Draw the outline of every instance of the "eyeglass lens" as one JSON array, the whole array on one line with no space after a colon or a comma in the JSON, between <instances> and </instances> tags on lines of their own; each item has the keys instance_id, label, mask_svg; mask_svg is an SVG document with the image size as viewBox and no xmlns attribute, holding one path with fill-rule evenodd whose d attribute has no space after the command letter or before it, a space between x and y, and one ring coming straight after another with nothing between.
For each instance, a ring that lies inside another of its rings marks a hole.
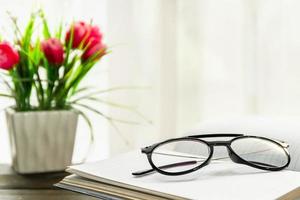
<instances>
[{"instance_id":1,"label":"eyeglass lens","mask_svg":"<svg viewBox=\"0 0 300 200\"><path fill-rule=\"evenodd\" d=\"M288 161L288 157L285 151L281 146L274 142L265 139L250 137L246 137L244 138L240 138L233 141L231 145L232 150L240 157L246 161L250 162L252 164L263 167L275 168L279 168L284 166L286 165Z\"/></svg>"},{"instance_id":2,"label":"eyeglass lens","mask_svg":"<svg viewBox=\"0 0 300 200\"><path fill-rule=\"evenodd\" d=\"M202 142L186 140L179 140L181 141L176 141L164 144L155 149L152 153L152 163L163 171L170 173L175 173L180 172L187 171L201 165L208 159L210 152L209 146Z\"/></svg>"}]
</instances>

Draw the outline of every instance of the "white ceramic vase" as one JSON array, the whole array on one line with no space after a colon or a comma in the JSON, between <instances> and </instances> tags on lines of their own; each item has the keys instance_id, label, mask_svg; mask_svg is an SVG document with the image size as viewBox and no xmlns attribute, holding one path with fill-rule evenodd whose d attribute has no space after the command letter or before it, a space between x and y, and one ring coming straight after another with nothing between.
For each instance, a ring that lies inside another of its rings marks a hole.
<instances>
[{"instance_id":1,"label":"white ceramic vase","mask_svg":"<svg viewBox=\"0 0 300 200\"><path fill-rule=\"evenodd\" d=\"M72 110L58 111L42 111L16 112L11 108L6 109L6 116L11 146L12 158L13 163L12 163L14 170L21 174L38 173L60 171L64 170L67 166L71 164L78 118L78 114Z\"/></svg>"}]
</instances>

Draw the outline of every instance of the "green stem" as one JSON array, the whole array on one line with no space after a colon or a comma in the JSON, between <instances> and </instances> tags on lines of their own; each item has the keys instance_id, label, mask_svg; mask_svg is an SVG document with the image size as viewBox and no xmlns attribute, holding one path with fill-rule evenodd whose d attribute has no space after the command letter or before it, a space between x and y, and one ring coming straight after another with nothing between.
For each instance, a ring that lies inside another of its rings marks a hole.
<instances>
[{"instance_id":1,"label":"green stem","mask_svg":"<svg viewBox=\"0 0 300 200\"><path fill-rule=\"evenodd\" d=\"M37 71L36 76L37 74L37 79L39 87L39 92L36 93L40 93L41 101L39 106L41 107L39 108L43 108L44 106L44 93L41 79L39 74Z\"/></svg>"}]
</instances>

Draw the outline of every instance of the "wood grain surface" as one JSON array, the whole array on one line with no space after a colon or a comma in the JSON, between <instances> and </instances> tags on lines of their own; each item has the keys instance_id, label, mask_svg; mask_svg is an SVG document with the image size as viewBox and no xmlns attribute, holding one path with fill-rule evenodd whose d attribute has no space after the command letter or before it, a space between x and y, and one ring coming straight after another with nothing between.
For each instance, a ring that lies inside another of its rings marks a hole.
<instances>
[{"instance_id":1,"label":"wood grain surface","mask_svg":"<svg viewBox=\"0 0 300 200\"><path fill-rule=\"evenodd\" d=\"M49 173L29 175L21 175L17 174L11 169L9 165L0 165L0 199L3 200L96 200L97 198L92 197L73 192L60 189L53 186L53 184L57 183L64 177L69 174L65 172Z\"/></svg>"}]
</instances>

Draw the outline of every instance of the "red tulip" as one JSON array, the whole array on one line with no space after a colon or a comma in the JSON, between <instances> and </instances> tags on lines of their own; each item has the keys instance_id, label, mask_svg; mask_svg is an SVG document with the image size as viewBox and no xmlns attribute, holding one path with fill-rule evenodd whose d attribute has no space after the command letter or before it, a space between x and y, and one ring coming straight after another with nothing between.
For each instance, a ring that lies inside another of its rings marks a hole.
<instances>
[{"instance_id":1,"label":"red tulip","mask_svg":"<svg viewBox=\"0 0 300 200\"><path fill-rule=\"evenodd\" d=\"M89 43L93 43L94 41L98 41L101 42L103 36L102 35L102 34L97 26L90 26L89 32L87 34L86 38L84 42L84 47L88 46L87 45L92 46L94 45Z\"/></svg>"},{"instance_id":2,"label":"red tulip","mask_svg":"<svg viewBox=\"0 0 300 200\"><path fill-rule=\"evenodd\" d=\"M65 41L66 39L66 44L69 44L71 37L71 33L73 30L73 35L72 48L78 48L81 43L86 37L86 36L88 33L90 28L89 25L84 22L77 22L73 24L69 31L67 31Z\"/></svg>"},{"instance_id":3,"label":"red tulip","mask_svg":"<svg viewBox=\"0 0 300 200\"><path fill-rule=\"evenodd\" d=\"M19 55L17 51L7 42L1 42L0 45L0 68L2 69L9 70L13 68L13 66L19 62Z\"/></svg>"},{"instance_id":4,"label":"red tulip","mask_svg":"<svg viewBox=\"0 0 300 200\"><path fill-rule=\"evenodd\" d=\"M41 45L42 50L49 63L53 64L60 65L63 63L64 59L64 51L62 43L57 39L55 38L51 38L42 42Z\"/></svg>"},{"instance_id":5,"label":"red tulip","mask_svg":"<svg viewBox=\"0 0 300 200\"><path fill-rule=\"evenodd\" d=\"M73 35L72 48L78 48L82 43L82 48L85 48L91 41L94 38L100 41L102 40L102 35L98 27L96 26L92 26L89 24L84 23L86 22L77 22L73 24L69 31L67 31L66 38L66 43L67 45L70 41L71 35L71 31L73 31Z\"/></svg>"},{"instance_id":6,"label":"red tulip","mask_svg":"<svg viewBox=\"0 0 300 200\"><path fill-rule=\"evenodd\" d=\"M90 44L93 44L93 45L90 45L89 46L85 51L82 56L82 60L85 61L92 57L92 56L96 56L92 59L100 59L104 54L105 56L106 51L106 47L103 43L98 41L97 44L96 41L98 40L92 40L95 42L94 45L93 42Z\"/></svg>"}]
</instances>

